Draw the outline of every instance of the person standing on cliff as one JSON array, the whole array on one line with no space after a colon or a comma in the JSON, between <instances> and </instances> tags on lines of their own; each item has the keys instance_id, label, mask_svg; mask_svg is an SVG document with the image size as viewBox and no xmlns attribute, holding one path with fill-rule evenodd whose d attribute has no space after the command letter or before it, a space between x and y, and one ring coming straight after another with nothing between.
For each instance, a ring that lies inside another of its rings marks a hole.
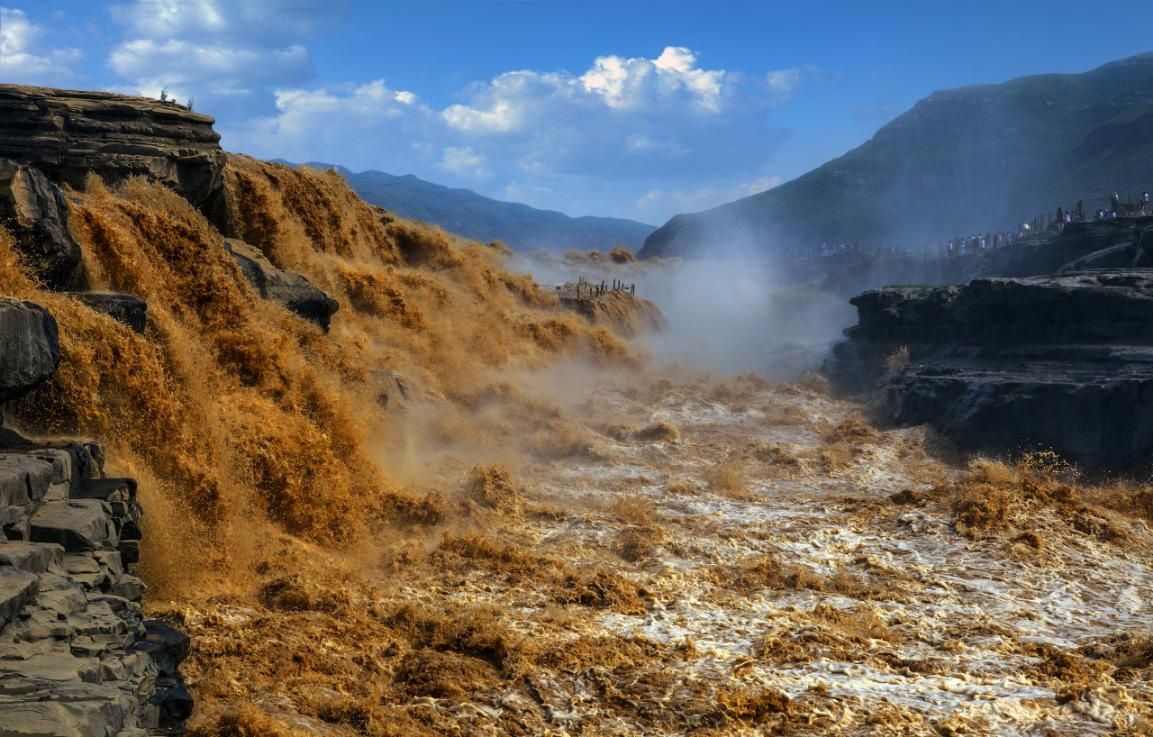
<instances>
[{"instance_id":1,"label":"person standing on cliff","mask_svg":"<svg viewBox=\"0 0 1153 737\"><path fill-rule=\"evenodd\" d=\"M1111 210L1114 217L1115 217L1119 210L1120 203L1119 196L1117 192L1113 192L1110 198Z\"/></svg>"}]
</instances>

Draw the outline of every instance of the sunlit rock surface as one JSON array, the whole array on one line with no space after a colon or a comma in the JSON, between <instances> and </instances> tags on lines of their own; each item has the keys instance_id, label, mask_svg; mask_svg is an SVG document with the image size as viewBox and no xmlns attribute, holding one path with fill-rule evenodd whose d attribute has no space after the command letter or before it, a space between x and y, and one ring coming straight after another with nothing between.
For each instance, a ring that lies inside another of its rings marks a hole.
<instances>
[{"instance_id":1,"label":"sunlit rock surface","mask_svg":"<svg viewBox=\"0 0 1153 737\"><path fill-rule=\"evenodd\" d=\"M139 605L146 587L130 570L139 557L140 511L134 480L103 477L102 451L92 443L32 443L7 430L0 439L0 520L4 532L0 550L0 735L77 735L99 737L110 735L178 734L193 705L177 667L187 652L187 639L160 621L146 620Z\"/></svg>"},{"instance_id":2,"label":"sunlit rock surface","mask_svg":"<svg viewBox=\"0 0 1153 737\"><path fill-rule=\"evenodd\" d=\"M55 182L82 189L89 175L97 175L110 184L134 175L166 183L202 209L211 207L222 194L225 154L219 144L219 136L213 129L214 119L174 103L102 92L76 91L0 84L0 155L39 169Z\"/></svg>"}]
</instances>

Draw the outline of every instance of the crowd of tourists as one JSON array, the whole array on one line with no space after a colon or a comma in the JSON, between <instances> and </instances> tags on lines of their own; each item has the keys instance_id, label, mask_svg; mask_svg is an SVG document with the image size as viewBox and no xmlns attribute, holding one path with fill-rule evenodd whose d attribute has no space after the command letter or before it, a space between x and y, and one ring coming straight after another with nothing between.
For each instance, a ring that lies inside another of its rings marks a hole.
<instances>
[{"instance_id":1,"label":"crowd of tourists","mask_svg":"<svg viewBox=\"0 0 1153 737\"><path fill-rule=\"evenodd\" d=\"M1090 219L1086 217L1083 201L1078 201L1071 210L1058 206L1054 215L1047 213L1038 216L1014 229L956 237L945 241L925 243L920 249L890 245L863 248L867 252L880 255L923 256L927 258L944 258L968 255L1011 246L1038 234L1048 232L1060 232L1070 223L1083 222L1089 219L1097 221L1121 218L1153 217L1153 206L1148 192L1143 192L1136 202L1129 200L1123 202L1115 191L1109 198L1109 209L1098 208ZM844 253L858 253L862 251L861 243L827 243L821 243L817 252L819 256L831 256Z\"/></svg>"}]
</instances>

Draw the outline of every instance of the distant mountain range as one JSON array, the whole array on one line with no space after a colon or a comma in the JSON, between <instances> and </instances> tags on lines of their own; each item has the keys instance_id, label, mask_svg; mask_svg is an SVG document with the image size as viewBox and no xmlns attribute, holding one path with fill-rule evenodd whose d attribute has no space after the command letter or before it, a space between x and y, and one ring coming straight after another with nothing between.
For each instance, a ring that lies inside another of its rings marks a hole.
<instances>
[{"instance_id":1,"label":"distant mountain range","mask_svg":"<svg viewBox=\"0 0 1153 737\"><path fill-rule=\"evenodd\" d=\"M341 166L335 166L364 200L403 217L441 226L448 231L467 238L484 242L499 240L518 251L527 252L542 250L607 250L621 244L636 251L656 226L625 219L586 216L572 217L556 211L536 209L526 205L490 199L470 190L442 186L410 175L398 176L375 170L353 172ZM335 168L332 164L309 162L308 166L319 168Z\"/></svg>"},{"instance_id":2,"label":"distant mountain range","mask_svg":"<svg viewBox=\"0 0 1153 737\"><path fill-rule=\"evenodd\" d=\"M932 94L879 130L871 140L841 157L779 187L702 213L676 216L647 238L641 256L702 255L739 248L768 251L781 247L814 246L822 242L914 246L979 231L1005 229L1061 205L1068 208L1083 198L1087 212L1106 205L1109 193L1117 190L1123 199L1153 188L1153 57L1152 53L1114 62L1082 74L1025 76L1002 84L964 87Z\"/></svg>"}]
</instances>

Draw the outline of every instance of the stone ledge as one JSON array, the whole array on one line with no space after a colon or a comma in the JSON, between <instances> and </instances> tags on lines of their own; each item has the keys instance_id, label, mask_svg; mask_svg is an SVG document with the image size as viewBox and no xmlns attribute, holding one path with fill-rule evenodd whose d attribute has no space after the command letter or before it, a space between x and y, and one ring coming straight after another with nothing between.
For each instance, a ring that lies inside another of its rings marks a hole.
<instances>
[{"instance_id":1,"label":"stone ledge","mask_svg":"<svg viewBox=\"0 0 1153 737\"><path fill-rule=\"evenodd\" d=\"M18 519L4 528L8 539L0 541L0 733L3 737L61 735L88 737L167 735L180 734L193 706L178 667L188 652L188 638L162 622L145 620L139 603L147 588L130 570L139 557L140 515L134 479L104 477L99 447L89 443L34 444L7 431L0 457L0 490L6 500L17 502Z\"/></svg>"}]
</instances>

